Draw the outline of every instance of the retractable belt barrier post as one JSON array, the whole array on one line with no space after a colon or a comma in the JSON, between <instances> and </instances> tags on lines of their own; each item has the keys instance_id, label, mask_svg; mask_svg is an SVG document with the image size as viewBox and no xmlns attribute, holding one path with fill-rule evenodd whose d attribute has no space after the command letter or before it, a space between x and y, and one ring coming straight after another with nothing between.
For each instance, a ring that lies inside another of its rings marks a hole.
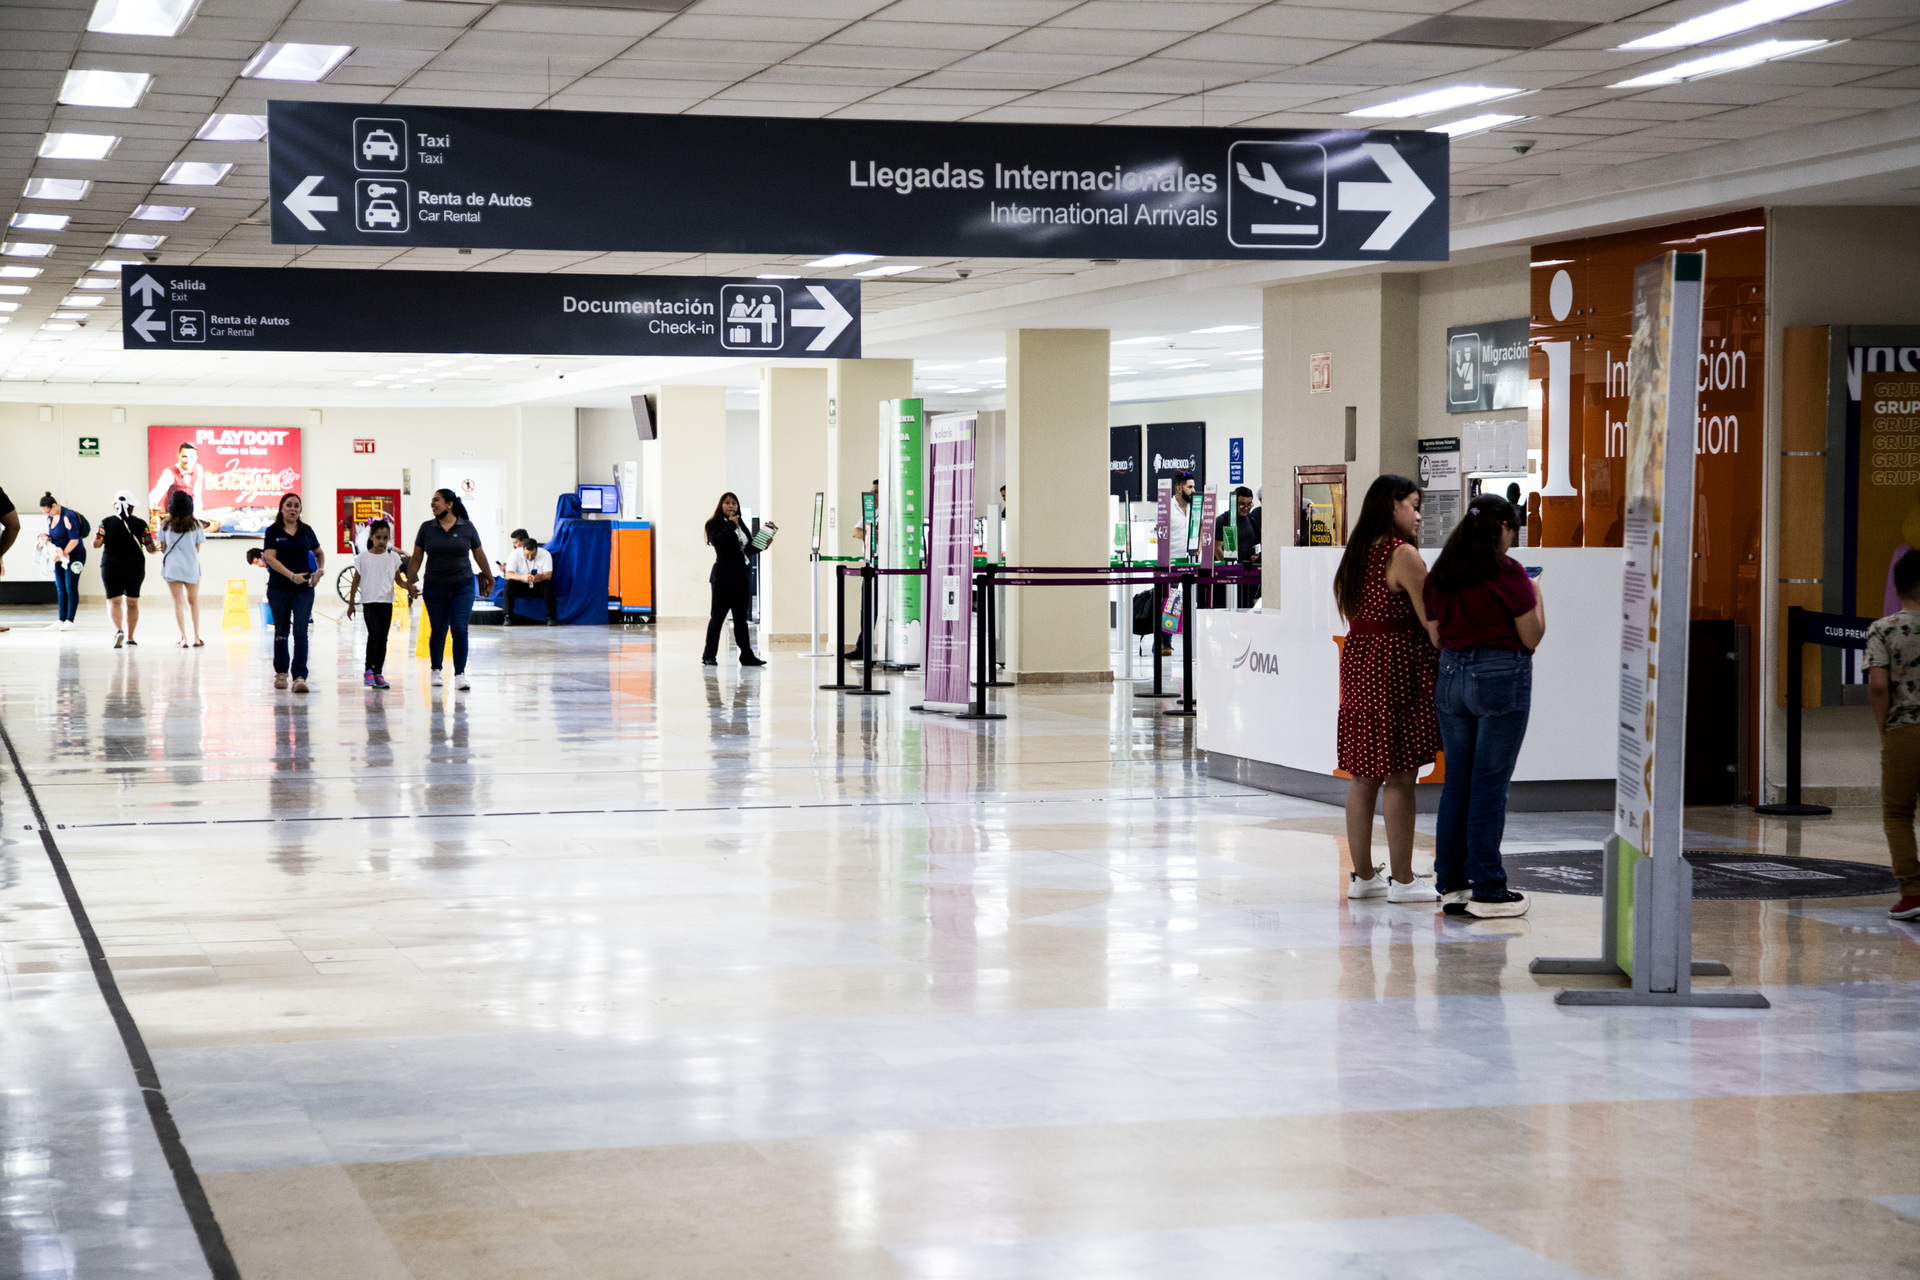
<instances>
[{"instance_id":1,"label":"retractable belt barrier post","mask_svg":"<svg viewBox=\"0 0 1920 1280\"><path fill-rule=\"evenodd\" d=\"M844 633L845 615L845 584L848 574L844 567L835 567L836 621L835 633L836 643L836 683L819 686L822 690L837 691L846 691L859 688L846 680L845 663L846 641Z\"/></svg>"},{"instance_id":2,"label":"retractable belt barrier post","mask_svg":"<svg viewBox=\"0 0 1920 1280\"><path fill-rule=\"evenodd\" d=\"M990 562L983 568L986 575L983 614L987 626L986 660L987 684L991 687L1012 687L1017 682L998 679L998 643L997 594L995 577L999 566Z\"/></svg>"},{"instance_id":3,"label":"retractable belt barrier post","mask_svg":"<svg viewBox=\"0 0 1920 1280\"><path fill-rule=\"evenodd\" d=\"M877 607L877 583L875 566L870 563L861 565L862 586L862 634L864 638L861 684L855 692L863 696L887 696L892 691L874 688L872 681L877 647L875 631Z\"/></svg>"},{"instance_id":4,"label":"retractable belt barrier post","mask_svg":"<svg viewBox=\"0 0 1920 1280\"><path fill-rule=\"evenodd\" d=\"M993 572L990 566L985 572L974 574L974 590L977 598L975 647L976 661L973 703L968 711L956 714L955 718L963 720L1005 720L1006 714L989 711L987 706L988 688L992 683L990 665L992 659L991 638L991 616L985 603L993 588Z\"/></svg>"},{"instance_id":5,"label":"retractable belt barrier post","mask_svg":"<svg viewBox=\"0 0 1920 1280\"><path fill-rule=\"evenodd\" d=\"M1845 649L1864 649L1866 630L1874 620L1813 612L1799 606L1790 606L1787 613L1787 631L1784 655L1787 664L1786 794L1784 802L1757 805L1754 812L1771 816L1822 816L1832 814L1830 806L1802 803L1803 646L1808 643Z\"/></svg>"},{"instance_id":6,"label":"retractable belt barrier post","mask_svg":"<svg viewBox=\"0 0 1920 1280\"><path fill-rule=\"evenodd\" d=\"M1195 578L1191 571L1181 575L1182 608L1181 620L1183 684L1180 705L1167 710L1162 714L1178 717L1195 717L1193 693L1193 655L1192 648L1194 588Z\"/></svg>"}]
</instances>

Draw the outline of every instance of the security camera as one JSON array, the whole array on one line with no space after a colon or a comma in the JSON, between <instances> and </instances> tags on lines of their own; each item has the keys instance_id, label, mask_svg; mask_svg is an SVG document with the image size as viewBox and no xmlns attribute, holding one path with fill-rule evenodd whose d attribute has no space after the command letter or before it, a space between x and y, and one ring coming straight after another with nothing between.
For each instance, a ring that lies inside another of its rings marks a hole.
<instances>
[{"instance_id":1,"label":"security camera","mask_svg":"<svg viewBox=\"0 0 1920 1280\"><path fill-rule=\"evenodd\" d=\"M1522 140L1512 144L1512 149L1515 154L1523 156L1529 152L1535 145L1535 140Z\"/></svg>"},{"instance_id":2,"label":"security camera","mask_svg":"<svg viewBox=\"0 0 1920 1280\"><path fill-rule=\"evenodd\" d=\"M956 268L956 276L961 279L965 279L971 276L971 269L967 268Z\"/></svg>"},{"instance_id":3,"label":"security camera","mask_svg":"<svg viewBox=\"0 0 1920 1280\"><path fill-rule=\"evenodd\" d=\"M146 251L142 255L147 262L152 263L157 263L160 258L160 253L153 251Z\"/></svg>"}]
</instances>

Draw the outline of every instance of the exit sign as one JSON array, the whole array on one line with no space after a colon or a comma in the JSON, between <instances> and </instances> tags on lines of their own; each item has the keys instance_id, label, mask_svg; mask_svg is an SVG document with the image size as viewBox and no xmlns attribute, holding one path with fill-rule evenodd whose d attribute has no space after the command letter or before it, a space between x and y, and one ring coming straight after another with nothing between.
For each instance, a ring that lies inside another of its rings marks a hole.
<instances>
[{"instance_id":1,"label":"exit sign","mask_svg":"<svg viewBox=\"0 0 1920 1280\"><path fill-rule=\"evenodd\" d=\"M81 458L100 457L100 443L98 437L78 437L78 453Z\"/></svg>"},{"instance_id":2,"label":"exit sign","mask_svg":"<svg viewBox=\"0 0 1920 1280\"><path fill-rule=\"evenodd\" d=\"M358 454L366 454L370 455L376 453L375 440L370 438L355 438L353 442L353 453Z\"/></svg>"}]
</instances>

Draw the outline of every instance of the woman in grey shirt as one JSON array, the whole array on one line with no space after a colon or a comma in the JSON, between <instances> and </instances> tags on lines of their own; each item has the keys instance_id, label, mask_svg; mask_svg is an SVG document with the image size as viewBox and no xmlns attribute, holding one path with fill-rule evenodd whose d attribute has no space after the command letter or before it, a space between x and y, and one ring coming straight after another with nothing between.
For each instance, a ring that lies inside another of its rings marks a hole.
<instances>
[{"instance_id":1,"label":"woman in grey shirt","mask_svg":"<svg viewBox=\"0 0 1920 1280\"><path fill-rule=\"evenodd\" d=\"M430 624L429 656L432 667L430 683L435 688L443 685L441 666L449 629L452 634L455 689L465 690L471 687L465 673L468 651L468 624L476 597L475 576L467 562L470 557L479 572L479 594L491 596L494 580L479 536L458 496L444 487L434 492L430 504L434 518L420 525L406 571L409 591L418 585ZM423 586L419 571L424 558L427 567Z\"/></svg>"}]
</instances>

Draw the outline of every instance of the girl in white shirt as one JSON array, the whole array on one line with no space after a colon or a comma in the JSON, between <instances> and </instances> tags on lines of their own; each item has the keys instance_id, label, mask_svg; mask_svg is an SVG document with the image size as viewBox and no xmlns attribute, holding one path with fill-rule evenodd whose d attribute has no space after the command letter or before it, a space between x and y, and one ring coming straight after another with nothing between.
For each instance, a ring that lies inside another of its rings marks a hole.
<instances>
[{"instance_id":1,"label":"girl in white shirt","mask_svg":"<svg viewBox=\"0 0 1920 1280\"><path fill-rule=\"evenodd\" d=\"M354 557L354 572L348 591L348 619L353 617L357 601L363 608L368 635L363 683L368 687L385 690L390 687L383 674L389 632L391 627L396 583L403 582L404 557L390 546L391 526L384 520L373 520L368 526L362 548Z\"/></svg>"}]
</instances>

